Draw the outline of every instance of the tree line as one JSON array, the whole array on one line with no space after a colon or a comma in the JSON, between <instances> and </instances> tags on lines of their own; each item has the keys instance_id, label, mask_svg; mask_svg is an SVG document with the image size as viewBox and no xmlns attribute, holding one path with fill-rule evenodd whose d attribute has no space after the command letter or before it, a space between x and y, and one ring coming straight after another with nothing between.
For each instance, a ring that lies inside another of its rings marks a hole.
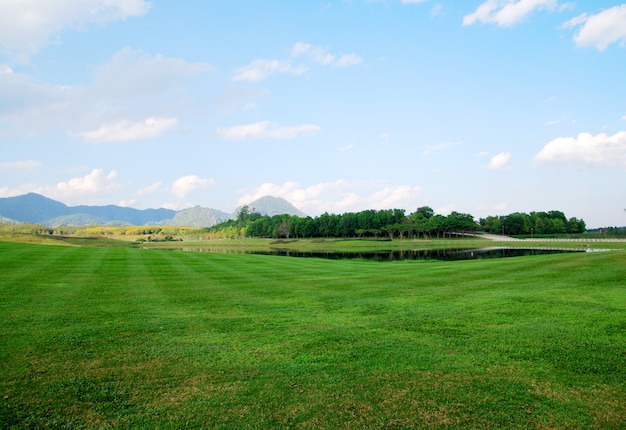
<instances>
[{"instance_id":1,"label":"tree line","mask_svg":"<svg viewBox=\"0 0 626 430\"><path fill-rule=\"evenodd\" d=\"M504 216L489 217L476 221L472 215L455 211L446 216L437 214L428 206L419 207L416 211L408 214L402 209L367 210L340 214L325 213L316 217L301 217L290 215L267 216L251 211L245 205L239 212L236 218L211 227L207 232L216 236L227 237L287 238L363 237L378 238L438 238L480 231L497 234L514 235L581 233L585 231L585 221L574 218L567 219L561 211L516 213Z\"/></svg>"},{"instance_id":2,"label":"tree line","mask_svg":"<svg viewBox=\"0 0 626 430\"><path fill-rule=\"evenodd\" d=\"M550 211L548 212L532 212L529 214L516 212L505 216L490 216L480 220L481 229L486 232L490 233L514 236L552 235L557 234L574 234L583 233L587 230L584 220L573 217L568 219L562 211Z\"/></svg>"}]
</instances>

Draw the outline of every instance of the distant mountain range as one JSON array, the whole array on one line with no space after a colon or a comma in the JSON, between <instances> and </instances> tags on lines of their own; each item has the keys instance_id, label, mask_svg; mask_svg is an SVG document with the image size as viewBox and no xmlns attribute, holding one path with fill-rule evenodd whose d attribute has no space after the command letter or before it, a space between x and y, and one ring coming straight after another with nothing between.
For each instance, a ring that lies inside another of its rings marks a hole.
<instances>
[{"instance_id":1,"label":"distant mountain range","mask_svg":"<svg viewBox=\"0 0 626 430\"><path fill-rule=\"evenodd\" d=\"M39 224L54 227L62 225L71 225L75 226L88 225L162 225L208 227L236 217L242 207L237 208L233 213L198 206L184 210L176 211L168 209L146 209L142 210L114 205L100 206L68 206L62 203L35 193L30 193L20 196L0 198L0 222L7 223L28 223ZM248 204L249 211L271 216L282 214L302 216L307 216L281 197L265 196Z\"/></svg>"}]
</instances>

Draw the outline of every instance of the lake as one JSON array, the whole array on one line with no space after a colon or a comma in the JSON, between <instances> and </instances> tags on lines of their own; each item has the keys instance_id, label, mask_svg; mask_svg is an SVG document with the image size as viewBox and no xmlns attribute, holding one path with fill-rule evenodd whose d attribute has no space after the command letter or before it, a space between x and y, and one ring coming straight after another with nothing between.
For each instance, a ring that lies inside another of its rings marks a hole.
<instances>
[{"instance_id":1,"label":"lake","mask_svg":"<svg viewBox=\"0 0 626 430\"><path fill-rule=\"evenodd\" d=\"M389 261L414 260L431 260L448 261L501 258L562 253L581 252L586 252L586 249L572 249L522 248L500 247L465 249L458 249L396 250L353 252L319 251L296 251L287 249L253 250L212 247L208 248L184 247L178 247L169 249L185 251L223 253L234 253L304 258L318 258L338 260L343 259L358 259L384 262Z\"/></svg>"}]
</instances>

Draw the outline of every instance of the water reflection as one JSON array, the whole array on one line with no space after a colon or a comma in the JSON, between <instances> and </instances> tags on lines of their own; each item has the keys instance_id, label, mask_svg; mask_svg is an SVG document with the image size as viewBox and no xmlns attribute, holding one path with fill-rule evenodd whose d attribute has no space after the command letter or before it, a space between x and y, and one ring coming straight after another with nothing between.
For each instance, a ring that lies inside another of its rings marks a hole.
<instances>
[{"instance_id":1,"label":"water reflection","mask_svg":"<svg viewBox=\"0 0 626 430\"><path fill-rule=\"evenodd\" d=\"M501 258L531 255L542 255L567 252L575 252L575 250L533 249L509 248L490 248L488 249L447 249L425 250L396 250L369 252L307 252L284 250L276 250L250 253L257 254L309 258L342 259L360 259L378 261L425 260L451 261L496 258Z\"/></svg>"},{"instance_id":2,"label":"water reflection","mask_svg":"<svg viewBox=\"0 0 626 430\"><path fill-rule=\"evenodd\" d=\"M534 255L542 255L571 252L585 252L585 250L578 249L514 248L501 247L497 248L455 249L404 250L395 250L355 252L311 251L297 251L285 249L255 250L232 248L224 248L182 247L175 249L186 251L248 254L308 258L318 258L338 260L345 259L357 259L377 261L426 260L452 261L512 257Z\"/></svg>"}]
</instances>

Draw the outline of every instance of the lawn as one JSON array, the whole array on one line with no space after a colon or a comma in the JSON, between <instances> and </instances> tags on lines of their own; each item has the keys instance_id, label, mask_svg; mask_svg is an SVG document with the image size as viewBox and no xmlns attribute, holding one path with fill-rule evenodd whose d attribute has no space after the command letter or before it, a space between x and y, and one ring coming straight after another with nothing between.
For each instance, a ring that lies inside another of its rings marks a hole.
<instances>
[{"instance_id":1,"label":"lawn","mask_svg":"<svg viewBox=\"0 0 626 430\"><path fill-rule=\"evenodd\" d=\"M115 246L63 246L0 242L0 427L5 428L596 428L624 428L626 409L626 250L455 262L417 261L384 262L290 258L258 255L193 253Z\"/></svg>"}]
</instances>

